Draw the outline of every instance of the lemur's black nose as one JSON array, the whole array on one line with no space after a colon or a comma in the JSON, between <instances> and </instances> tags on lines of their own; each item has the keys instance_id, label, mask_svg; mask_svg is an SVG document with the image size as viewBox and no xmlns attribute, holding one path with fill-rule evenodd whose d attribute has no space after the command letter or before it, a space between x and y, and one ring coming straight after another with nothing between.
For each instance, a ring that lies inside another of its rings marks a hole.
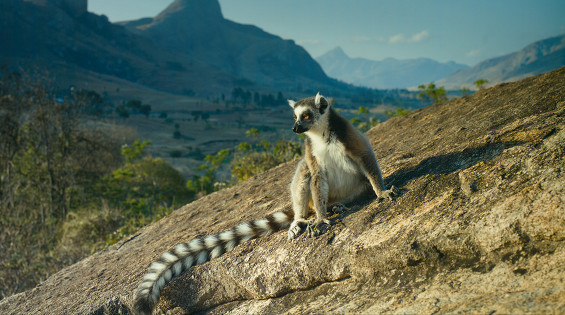
<instances>
[{"instance_id":1,"label":"lemur's black nose","mask_svg":"<svg viewBox=\"0 0 565 315\"><path fill-rule=\"evenodd\" d=\"M303 133L308 130L302 125L298 123L295 123L292 129L293 131L294 132L299 134L302 133Z\"/></svg>"}]
</instances>

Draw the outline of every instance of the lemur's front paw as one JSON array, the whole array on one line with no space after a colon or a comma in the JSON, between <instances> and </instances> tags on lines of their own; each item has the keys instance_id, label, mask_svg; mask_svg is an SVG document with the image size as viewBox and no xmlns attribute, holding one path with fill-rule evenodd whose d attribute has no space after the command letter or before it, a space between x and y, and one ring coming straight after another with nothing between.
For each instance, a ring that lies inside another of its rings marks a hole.
<instances>
[{"instance_id":1,"label":"lemur's front paw","mask_svg":"<svg viewBox=\"0 0 565 315\"><path fill-rule=\"evenodd\" d=\"M391 187L389 190L383 191L379 197L379 199L387 199L392 201L394 198L395 197L399 195L400 193L399 189L394 186L391 186Z\"/></svg>"},{"instance_id":2,"label":"lemur's front paw","mask_svg":"<svg viewBox=\"0 0 565 315\"><path fill-rule=\"evenodd\" d=\"M305 220L296 220L291 223L291 224L288 231L288 240L291 240L297 238L307 227L309 223Z\"/></svg>"}]
</instances>

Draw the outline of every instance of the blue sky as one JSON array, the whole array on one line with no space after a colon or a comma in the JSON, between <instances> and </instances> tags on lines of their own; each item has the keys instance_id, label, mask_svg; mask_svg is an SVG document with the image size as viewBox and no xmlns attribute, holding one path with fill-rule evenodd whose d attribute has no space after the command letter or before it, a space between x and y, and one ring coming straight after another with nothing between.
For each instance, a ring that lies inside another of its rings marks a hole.
<instances>
[{"instance_id":1,"label":"blue sky","mask_svg":"<svg viewBox=\"0 0 565 315\"><path fill-rule=\"evenodd\" d=\"M451 61L471 65L486 59L514 52L535 41L557 35L565 34L565 0L559 0L431 0L425 1L405 0L219 0L224 17L239 23L256 25L266 31L286 39L293 39L314 57L318 56L339 45L349 56L380 60L390 57L401 59L425 57L444 62ZM173 0L89 0L89 11L106 15L113 22L158 15Z\"/></svg>"}]
</instances>

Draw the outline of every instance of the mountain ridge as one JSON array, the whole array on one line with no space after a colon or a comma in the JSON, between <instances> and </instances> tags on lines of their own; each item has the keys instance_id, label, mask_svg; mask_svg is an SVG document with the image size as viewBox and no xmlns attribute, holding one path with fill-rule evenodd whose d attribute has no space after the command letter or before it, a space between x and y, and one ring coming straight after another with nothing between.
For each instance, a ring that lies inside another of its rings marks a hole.
<instances>
[{"instance_id":1,"label":"mountain ridge","mask_svg":"<svg viewBox=\"0 0 565 315\"><path fill-rule=\"evenodd\" d=\"M150 38L157 43L172 50L183 52L198 60L211 64L226 71L232 76L240 76L255 82L266 82L270 84L282 85L288 88L293 88L296 81L319 82L326 84L338 84L335 80L330 79L304 49L296 44L291 40L284 40L278 36L265 32L256 26L240 24L224 19L218 0L208 1L204 7L199 0L177 0L164 10L148 24L140 24L138 20L123 24L126 28Z\"/></svg>"},{"instance_id":2,"label":"mountain ridge","mask_svg":"<svg viewBox=\"0 0 565 315\"><path fill-rule=\"evenodd\" d=\"M459 89L463 87L474 89L477 88L473 84L476 80L483 79L489 80L489 85L503 82L519 80L529 76L536 75L559 68L565 65L565 35L561 35L540 40L526 46L522 49L516 52L485 60L470 68L457 71L450 75L436 82L436 85L445 87L448 89Z\"/></svg>"},{"instance_id":3,"label":"mountain ridge","mask_svg":"<svg viewBox=\"0 0 565 315\"><path fill-rule=\"evenodd\" d=\"M273 90L292 91L300 90L304 87L323 90L352 88L327 76L320 67L304 49L293 42L268 33L255 26L240 24L224 19L218 1L177 0L155 17L113 24L104 16L68 9L67 0L11 0L0 3L3 18L0 36L4 44L0 54L0 63L27 67L40 66L65 82L66 73L58 69L56 63L68 63L68 69L76 67L99 73L114 76L163 91L181 94L187 91L201 95L229 94L234 87L239 86Z\"/></svg>"}]
</instances>

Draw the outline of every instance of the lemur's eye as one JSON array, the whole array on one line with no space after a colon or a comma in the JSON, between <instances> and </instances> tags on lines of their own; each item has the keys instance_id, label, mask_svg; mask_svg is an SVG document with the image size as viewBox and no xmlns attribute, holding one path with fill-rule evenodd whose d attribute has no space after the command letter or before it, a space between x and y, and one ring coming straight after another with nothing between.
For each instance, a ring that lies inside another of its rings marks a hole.
<instances>
[{"instance_id":1,"label":"lemur's eye","mask_svg":"<svg viewBox=\"0 0 565 315\"><path fill-rule=\"evenodd\" d=\"M294 119L296 122L297 118L297 117L298 116L294 115Z\"/></svg>"},{"instance_id":2,"label":"lemur's eye","mask_svg":"<svg viewBox=\"0 0 565 315\"><path fill-rule=\"evenodd\" d=\"M309 115L305 115L304 114L303 119L307 120L311 117Z\"/></svg>"}]
</instances>

